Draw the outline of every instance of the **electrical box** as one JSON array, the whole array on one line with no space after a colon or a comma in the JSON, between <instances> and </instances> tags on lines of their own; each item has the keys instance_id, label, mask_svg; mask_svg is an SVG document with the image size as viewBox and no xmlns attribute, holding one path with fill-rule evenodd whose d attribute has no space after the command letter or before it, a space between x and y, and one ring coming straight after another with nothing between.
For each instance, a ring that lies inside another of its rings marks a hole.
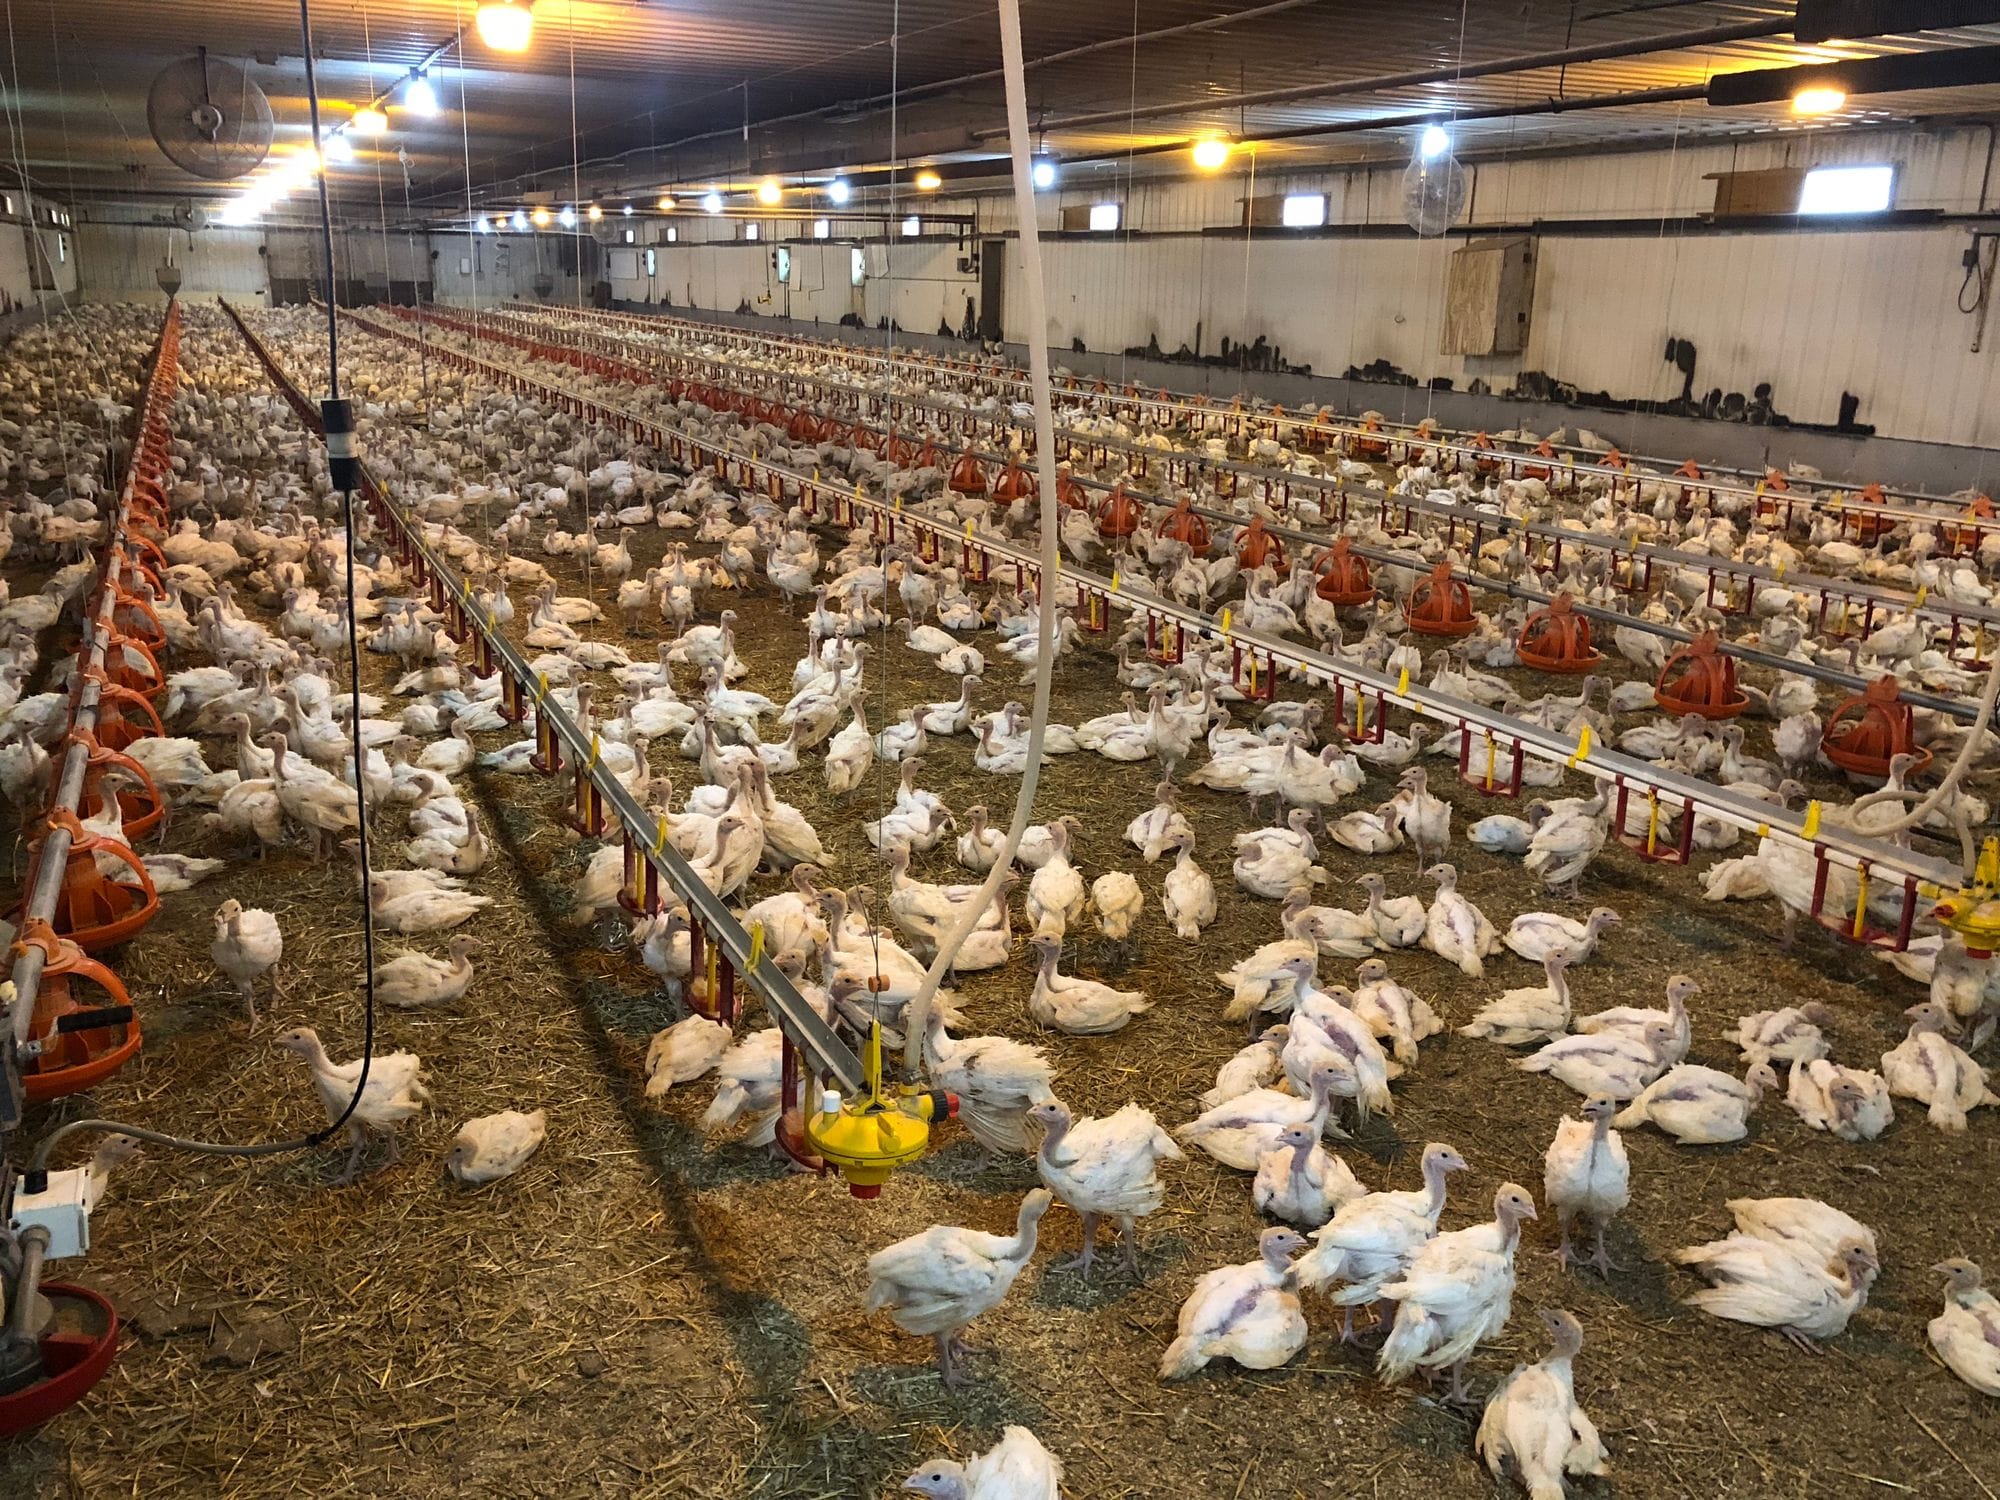
<instances>
[{"instance_id":1,"label":"electrical box","mask_svg":"<svg viewBox=\"0 0 2000 1500\"><path fill-rule=\"evenodd\" d=\"M89 1249L89 1216L94 1204L94 1188L87 1167L49 1172L45 1191L32 1195L17 1185L11 1215L11 1225L16 1236L30 1227L41 1227L49 1233L48 1259L82 1256Z\"/></svg>"},{"instance_id":2,"label":"electrical box","mask_svg":"<svg viewBox=\"0 0 2000 1500\"><path fill-rule=\"evenodd\" d=\"M1519 235L1475 240L1452 254L1448 271L1445 313L1441 336L1441 353L1471 356L1518 353L1526 347L1531 329L1536 253L1536 239Z\"/></svg>"}]
</instances>

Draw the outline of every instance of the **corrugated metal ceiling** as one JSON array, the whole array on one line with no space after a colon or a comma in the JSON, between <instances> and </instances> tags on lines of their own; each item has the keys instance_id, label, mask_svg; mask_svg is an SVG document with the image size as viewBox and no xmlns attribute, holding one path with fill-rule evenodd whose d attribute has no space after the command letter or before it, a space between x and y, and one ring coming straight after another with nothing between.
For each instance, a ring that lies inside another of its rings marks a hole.
<instances>
[{"instance_id":1,"label":"corrugated metal ceiling","mask_svg":"<svg viewBox=\"0 0 2000 1500\"><path fill-rule=\"evenodd\" d=\"M467 165L477 196L507 190L538 173L542 189L567 195L571 163L626 159L583 178L584 191L643 186L716 170L755 171L766 153L819 151L818 166L839 166L840 143L871 139L884 124L856 106L824 120L753 129L745 146L739 125L776 120L939 83L998 66L997 30L991 0L538 0L535 44L522 58L499 58L473 38L436 75L447 113L425 122L399 112L385 149L334 175L336 188L358 203L403 196L402 150L415 201L463 202ZM1786 18L1792 7L1767 0L1694 0L1690 3L1541 0L1148 0L1130 6L1023 0L1028 56L1114 43L1030 73L1031 111L1044 122L1165 102L1186 103L1742 22ZM145 88L160 65L201 45L244 64L272 95L281 150L307 140L297 4L279 0L13 0L22 148L29 173L59 192L200 189L161 157L145 126ZM1122 131L1114 123L1047 133L1052 150L1109 152L1203 130L1285 131L1431 108L1479 109L1544 99L1698 84L1714 72L2000 40L2000 27L1811 47L1778 37L1339 98L1204 109ZM320 0L312 8L321 87L335 120L471 25L476 0ZM1689 137L1774 125L1783 110L1713 110L1699 103L1464 125L1465 148L1525 142L1599 144L1678 133ZM908 100L899 111L900 136L947 148L954 134L1002 123L999 80L984 78ZM1854 119L2000 112L2000 88L1853 101ZM1379 134L1287 144L1284 160L1339 161L1403 149ZM1126 38L1253 11L1233 24L1128 44Z\"/></svg>"}]
</instances>

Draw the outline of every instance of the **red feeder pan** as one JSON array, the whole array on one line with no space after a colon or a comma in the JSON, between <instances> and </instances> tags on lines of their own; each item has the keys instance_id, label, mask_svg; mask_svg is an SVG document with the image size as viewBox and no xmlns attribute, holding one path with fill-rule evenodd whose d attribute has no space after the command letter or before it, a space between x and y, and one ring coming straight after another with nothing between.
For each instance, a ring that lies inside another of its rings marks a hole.
<instances>
[{"instance_id":1,"label":"red feeder pan","mask_svg":"<svg viewBox=\"0 0 2000 1500\"><path fill-rule=\"evenodd\" d=\"M1910 775L1918 774L1931 762L1931 753L1914 745L1913 710L1901 700L1899 683L1894 676L1886 674L1871 683L1862 695L1850 697L1837 707L1825 726L1821 749L1829 761L1853 775L1872 780L1887 780L1892 759L1901 753L1915 757Z\"/></svg>"},{"instance_id":2,"label":"red feeder pan","mask_svg":"<svg viewBox=\"0 0 2000 1500\"><path fill-rule=\"evenodd\" d=\"M1485 431L1479 431L1469 441L1468 446L1475 451L1473 466L1476 472L1483 476L1497 473L1501 464L1495 453L1495 446L1492 439Z\"/></svg>"},{"instance_id":3,"label":"red feeder pan","mask_svg":"<svg viewBox=\"0 0 2000 1500\"><path fill-rule=\"evenodd\" d=\"M124 943L141 931L160 910L157 894L141 860L125 843L87 833L74 813L59 808L49 813L48 824L67 828L72 838L56 909L58 930L85 950L92 952ZM137 883L110 880L98 871L95 855L100 852L129 866ZM34 845L34 859L40 858L45 844L39 838ZM33 862L27 888L33 888Z\"/></svg>"},{"instance_id":4,"label":"red feeder pan","mask_svg":"<svg viewBox=\"0 0 2000 1500\"><path fill-rule=\"evenodd\" d=\"M115 1355L118 1341L118 1320L111 1303L97 1292L70 1283L43 1283L38 1290L53 1309L53 1317L39 1338L40 1376L26 1385L0 1395L0 1436L10 1437L38 1428L80 1401L107 1371Z\"/></svg>"},{"instance_id":5,"label":"red feeder pan","mask_svg":"<svg viewBox=\"0 0 2000 1500\"><path fill-rule=\"evenodd\" d=\"M1978 545L1982 535L1981 530L1971 527L1947 527L1944 531L1954 549L1969 550ZM1964 519L1992 520L1994 516L1994 507L1989 497L1979 494L1967 505L1963 513Z\"/></svg>"},{"instance_id":6,"label":"red feeder pan","mask_svg":"<svg viewBox=\"0 0 2000 1500\"><path fill-rule=\"evenodd\" d=\"M1161 521L1156 530L1156 536L1180 542L1188 546L1198 554L1205 553L1210 545L1210 534L1205 520L1191 512L1191 500L1183 498L1169 515Z\"/></svg>"},{"instance_id":7,"label":"red feeder pan","mask_svg":"<svg viewBox=\"0 0 2000 1500\"><path fill-rule=\"evenodd\" d=\"M1604 659L1592 646L1589 620L1573 611L1573 596L1566 591L1557 595L1551 604L1529 615L1517 641L1516 650L1523 663L1538 670L1562 674L1574 674L1589 671Z\"/></svg>"},{"instance_id":8,"label":"red feeder pan","mask_svg":"<svg viewBox=\"0 0 2000 1500\"><path fill-rule=\"evenodd\" d=\"M1547 439L1543 439L1537 443L1533 451L1535 458L1542 462L1522 464L1519 471L1521 477L1548 482L1552 477L1553 471L1550 465L1560 457Z\"/></svg>"},{"instance_id":9,"label":"red feeder pan","mask_svg":"<svg viewBox=\"0 0 2000 1500\"><path fill-rule=\"evenodd\" d=\"M901 468L907 468L912 464L918 454L918 444L901 434L891 434L886 450L886 457L891 464Z\"/></svg>"},{"instance_id":10,"label":"red feeder pan","mask_svg":"<svg viewBox=\"0 0 2000 1500\"><path fill-rule=\"evenodd\" d=\"M1676 715L1695 714L1713 721L1737 717L1748 707L1749 699L1737 689L1735 658L1720 653L1718 632L1706 631L1668 657L1656 683L1655 698L1660 707Z\"/></svg>"},{"instance_id":11,"label":"red feeder pan","mask_svg":"<svg viewBox=\"0 0 2000 1500\"><path fill-rule=\"evenodd\" d=\"M970 496L985 496L987 492L985 472L979 461L974 455L968 453L961 456L952 466L946 483L952 491Z\"/></svg>"},{"instance_id":12,"label":"red feeder pan","mask_svg":"<svg viewBox=\"0 0 2000 1500\"><path fill-rule=\"evenodd\" d=\"M1260 514L1251 518L1245 531L1238 539L1235 549L1240 568L1254 569L1270 564L1281 576L1287 569L1286 555L1282 541L1268 532L1264 518Z\"/></svg>"},{"instance_id":13,"label":"red feeder pan","mask_svg":"<svg viewBox=\"0 0 2000 1500\"><path fill-rule=\"evenodd\" d=\"M1870 510L1850 512L1845 516L1845 525L1859 544L1871 545L1896 525L1895 518ZM1859 502L1873 506L1885 506L1889 503L1881 484L1871 482L1862 489L1856 498Z\"/></svg>"},{"instance_id":14,"label":"red feeder pan","mask_svg":"<svg viewBox=\"0 0 2000 1500\"><path fill-rule=\"evenodd\" d=\"M1385 437L1377 436L1383 432L1383 423L1378 413L1363 413L1362 431L1351 438L1349 444L1350 457L1363 462L1385 462L1389 455L1389 445Z\"/></svg>"},{"instance_id":15,"label":"red feeder pan","mask_svg":"<svg viewBox=\"0 0 2000 1500\"><path fill-rule=\"evenodd\" d=\"M1066 508L1085 510L1091 509L1088 491L1065 468L1058 474L1057 498L1060 505Z\"/></svg>"},{"instance_id":16,"label":"red feeder pan","mask_svg":"<svg viewBox=\"0 0 2000 1500\"><path fill-rule=\"evenodd\" d=\"M1016 462L1009 462L993 489L991 498L997 502L1007 503L1020 498L1034 499L1038 492L1038 486L1034 478Z\"/></svg>"},{"instance_id":17,"label":"red feeder pan","mask_svg":"<svg viewBox=\"0 0 2000 1500\"><path fill-rule=\"evenodd\" d=\"M1099 535L1108 541L1128 538L1136 532L1140 524L1141 516L1139 503L1126 493L1121 481L1115 485L1099 504L1096 517Z\"/></svg>"},{"instance_id":18,"label":"red feeder pan","mask_svg":"<svg viewBox=\"0 0 2000 1500\"><path fill-rule=\"evenodd\" d=\"M1453 578L1450 563L1438 563L1427 578L1419 581L1411 590L1405 611L1410 630L1420 634L1458 638L1470 634L1478 626L1472 610L1469 590L1463 581Z\"/></svg>"},{"instance_id":19,"label":"red feeder pan","mask_svg":"<svg viewBox=\"0 0 2000 1500\"><path fill-rule=\"evenodd\" d=\"M1336 540L1332 548L1322 552L1315 565L1316 592L1320 598L1337 606L1354 606L1369 602L1374 596L1372 577L1365 559L1352 553L1350 539L1343 537Z\"/></svg>"},{"instance_id":20,"label":"red feeder pan","mask_svg":"<svg viewBox=\"0 0 2000 1500\"><path fill-rule=\"evenodd\" d=\"M141 1046L140 1026L129 996L114 972L56 934L46 922L30 921L15 946L17 953L29 946L40 947L46 956L31 1022L31 1035L42 1043L41 1055L22 1064L23 1088L28 1101L41 1102L89 1089L115 1073ZM104 993L95 1004L80 1000L72 986L81 979Z\"/></svg>"}]
</instances>

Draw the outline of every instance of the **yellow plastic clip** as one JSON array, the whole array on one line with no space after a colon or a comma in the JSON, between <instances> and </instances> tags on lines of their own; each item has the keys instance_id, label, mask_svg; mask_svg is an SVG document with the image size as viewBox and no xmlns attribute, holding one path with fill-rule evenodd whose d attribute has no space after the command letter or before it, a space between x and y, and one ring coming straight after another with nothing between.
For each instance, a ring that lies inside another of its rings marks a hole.
<instances>
[{"instance_id":1,"label":"yellow plastic clip","mask_svg":"<svg viewBox=\"0 0 2000 1500\"><path fill-rule=\"evenodd\" d=\"M656 836L652 851L656 855L662 852L669 839L669 817L663 814L659 818L657 823Z\"/></svg>"},{"instance_id":2,"label":"yellow plastic clip","mask_svg":"<svg viewBox=\"0 0 2000 1500\"><path fill-rule=\"evenodd\" d=\"M1857 866L1858 887L1851 936L1856 941L1861 941L1865 933L1865 922L1869 889L1869 867L1865 862Z\"/></svg>"},{"instance_id":3,"label":"yellow plastic clip","mask_svg":"<svg viewBox=\"0 0 2000 1500\"><path fill-rule=\"evenodd\" d=\"M1648 819L1646 839L1646 848L1648 855L1656 852L1657 835L1660 817L1657 793L1657 789L1649 787L1647 792L1648 800Z\"/></svg>"},{"instance_id":4,"label":"yellow plastic clip","mask_svg":"<svg viewBox=\"0 0 2000 1500\"><path fill-rule=\"evenodd\" d=\"M1770 832L1770 825L1767 823L1758 823L1754 830L1757 835L1760 839L1768 836Z\"/></svg>"},{"instance_id":5,"label":"yellow plastic clip","mask_svg":"<svg viewBox=\"0 0 2000 1500\"><path fill-rule=\"evenodd\" d=\"M1115 593L1119 591L1121 586L1121 574L1119 570L1115 568L1111 576L1110 587L1111 591Z\"/></svg>"},{"instance_id":6,"label":"yellow plastic clip","mask_svg":"<svg viewBox=\"0 0 2000 1500\"><path fill-rule=\"evenodd\" d=\"M1225 608L1221 611L1220 622L1220 628L1225 638L1231 633L1231 609Z\"/></svg>"},{"instance_id":7,"label":"yellow plastic clip","mask_svg":"<svg viewBox=\"0 0 2000 1500\"><path fill-rule=\"evenodd\" d=\"M765 945L765 928L763 922L754 922L749 927L750 946L745 966L745 973L753 973L764 957Z\"/></svg>"},{"instance_id":8,"label":"yellow plastic clip","mask_svg":"<svg viewBox=\"0 0 2000 1500\"><path fill-rule=\"evenodd\" d=\"M1494 777L1496 765L1497 748L1492 734L1489 729L1485 733L1486 755L1486 763L1484 779L1484 788L1490 792L1494 784Z\"/></svg>"},{"instance_id":9,"label":"yellow plastic clip","mask_svg":"<svg viewBox=\"0 0 2000 1500\"><path fill-rule=\"evenodd\" d=\"M593 731L591 746L590 757L587 769L595 767L599 763L601 747L599 734Z\"/></svg>"},{"instance_id":10,"label":"yellow plastic clip","mask_svg":"<svg viewBox=\"0 0 2000 1500\"><path fill-rule=\"evenodd\" d=\"M1356 714L1355 721L1355 732L1357 739L1362 737L1365 733L1365 695L1357 688L1355 699Z\"/></svg>"},{"instance_id":11,"label":"yellow plastic clip","mask_svg":"<svg viewBox=\"0 0 2000 1500\"><path fill-rule=\"evenodd\" d=\"M1818 835L1822 813L1822 803L1818 800L1810 800L1806 807L1802 829L1802 836L1807 839L1815 839Z\"/></svg>"},{"instance_id":12,"label":"yellow plastic clip","mask_svg":"<svg viewBox=\"0 0 2000 1500\"><path fill-rule=\"evenodd\" d=\"M1592 727L1586 723L1580 728L1577 748L1569 759L1569 766L1574 767L1588 758L1592 742Z\"/></svg>"},{"instance_id":13,"label":"yellow plastic clip","mask_svg":"<svg viewBox=\"0 0 2000 1500\"><path fill-rule=\"evenodd\" d=\"M904 505L904 497L899 494L895 499L893 510L899 514L903 511Z\"/></svg>"},{"instance_id":14,"label":"yellow plastic clip","mask_svg":"<svg viewBox=\"0 0 2000 1500\"><path fill-rule=\"evenodd\" d=\"M538 673L536 691L535 695L538 702L546 697L549 691L549 685L546 673Z\"/></svg>"},{"instance_id":15,"label":"yellow plastic clip","mask_svg":"<svg viewBox=\"0 0 2000 1500\"><path fill-rule=\"evenodd\" d=\"M1927 599L1929 584L1920 585L1914 599L1913 608L1921 608Z\"/></svg>"},{"instance_id":16,"label":"yellow plastic clip","mask_svg":"<svg viewBox=\"0 0 2000 1500\"><path fill-rule=\"evenodd\" d=\"M1399 697L1407 695L1410 679L1410 671L1407 665L1401 668L1396 692Z\"/></svg>"},{"instance_id":17,"label":"yellow plastic clip","mask_svg":"<svg viewBox=\"0 0 2000 1500\"><path fill-rule=\"evenodd\" d=\"M1780 561L1774 569L1774 581L1782 581L1785 575L1787 568L1786 563Z\"/></svg>"},{"instance_id":18,"label":"yellow plastic clip","mask_svg":"<svg viewBox=\"0 0 2000 1500\"><path fill-rule=\"evenodd\" d=\"M974 522L969 519L965 522L964 535L968 541L972 539L974 534Z\"/></svg>"}]
</instances>

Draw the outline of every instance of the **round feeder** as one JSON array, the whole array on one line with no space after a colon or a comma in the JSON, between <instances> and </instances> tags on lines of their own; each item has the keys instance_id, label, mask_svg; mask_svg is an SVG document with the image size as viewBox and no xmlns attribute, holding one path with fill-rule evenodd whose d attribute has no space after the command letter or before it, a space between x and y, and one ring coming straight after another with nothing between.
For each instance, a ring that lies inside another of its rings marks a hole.
<instances>
[{"instance_id":1,"label":"round feeder","mask_svg":"<svg viewBox=\"0 0 2000 1500\"><path fill-rule=\"evenodd\" d=\"M128 941L147 925L159 909L158 895L142 862L126 843L88 833L74 813L58 808L48 815L49 826L66 828L72 836L56 910L57 930L88 951L96 951ZM96 855L100 853L129 867L136 882L112 881L97 868ZM25 889L33 889L34 860L39 860L45 843L37 838Z\"/></svg>"},{"instance_id":2,"label":"round feeder","mask_svg":"<svg viewBox=\"0 0 2000 1500\"><path fill-rule=\"evenodd\" d=\"M1472 633L1477 627L1471 603L1469 590L1463 581L1453 578L1450 563L1438 563L1427 578L1418 581L1411 591L1405 609L1409 628L1418 634L1458 638Z\"/></svg>"},{"instance_id":3,"label":"round feeder","mask_svg":"<svg viewBox=\"0 0 2000 1500\"><path fill-rule=\"evenodd\" d=\"M1337 606L1354 606L1369 602L1374 596L1372 577L1366 561L1352 552L1350 539L1343 537L1336 540L1332 548L1323 551L1315 564L1316 592L1320 598Z\"/></svg>"},{"instance_id":4,"label":"round feeder","mask_svg":"<svg viewBox=\"0 0 2000 1500\"><path fill-rule=\"evenodd\" d=\"M1282 541L1267 530L1265 519L1260 515L1254 515L1237 541L1235 550L1240 568L1254 569L1270 564L1281 576L1287 569L1286 555Z\"/></svg>"},{"instance_id":5,"label":"round feeder","mask_svg":"<svg viewBox=\"0 0 2000 1500\"><path fill-rule=\"evenodd\" d=\"M885 451L885 456L890 463L900 468L907 468L915 461L918 451L918 446L914 441L900 433L890 435Z\"/></svg>"},{"instance_id":6,"label":"round feeder","mask_svg":"<svg viewBox=\"0 0 2000 1500\"><path fill-rule=\"evenodd\" d=\"M1059 504L1065 508L1089 510L1091 504L1088 491L1069 472L1065 465L1059 472L1056 493Z\"/></svg>"},{"instance_id":7,"label":"round feeder","mask_svg":"<svg viewBox=\"0 0 2000 1500\"><path fill-rule=\"evenodd\" d=\"M792 442L816 442L820 440L818 419L808 410L801 408L794 412L787 426L787 434Z\"/></svg>"},{"instance_id":8,"label":"round feeder","mask_svg":"<svg viewBox=\"0 0 2000 1500\"><path fill-rule=\"evenodd\" d=\"M81 744L88 752L80 805L86 816L96 817L104 810L105 794L102 783L107 773L116 768L132 785L116 792L121 814L121 829L128 842L151 832L162 821L167 803L146 767L126 754L104 747L88 732L78 730L65 737L64 746Z\"/></svg>"},{"instance_id":9,"label":"round feeder","mask_svg":"<svg viewBox=\"0 0 2000 1500\"><path fill-rule=\"evenodd\" d=\"M1943 529L1951 545L1958 550L1969 550L1978 546L1982 536L1981 530L1973 527L1948 527ZM1962 514L1965 520L1991 521L1995 515L1991 498L1979 493L1965 508Z\"/></svg>"},{"instance_id":10,"label":"round feeder","mask_svg":"<svg viewBox=\"0 0 2000 1500\"><path fill-rule=\"evenodd\" d=\"M1185 544L1198 554L1205 554L1210 545L1210 534L1205 520L1192 512L1190 499L1184 497L1168 516L1163 519L1156 529L1156 536Z\"/></svg>"},{"instance_id":11,"label":"round feeder","mask_svg":"<svg viewBox=\"0 0 2000 1500\"><path fill-rule=\"evenodd\" d=\"M1693 459L1684 462L1674 472L1674 477L1687 481L1681 485L1679 496L1679 503L1682 507L1693 505L1696 493L1695 484L1705 479L1705 473Z\"/></svg>"},{"instance_id":12,"label":"round feeder","mask_svg":"<svg viewBox=\"0 0 2000 1500\"><path fill-rule=\"evenodd\" d=\"M848 446L858 452L880 452L882 439L875 431L867 427L857 424L848 430Z\"/></svg>"},{"instance_id":13,"label":"round feeder","mask_svg":"<svg viewBox=\"0 0 2000 1500\"><path fill-rule=\"evenodd\" d=\"M1101 537L1107 540L1116 540L1129 537L1137 531L1141 520L1141 505L1127 494L1121 481L1115 484L1099 504L1096 514L1097 528Z\"/></svg>"},{"instance_id":14,"label":"round feeder","mask_svg":"<svg viewBox=\"0 0 2000 1500\"><path fill-rule=\"evenodd\" d=\"M1545 483L1553 478L1552 464L1560 457L1547 439L1541 439L1533 449L1534 462L1523 462L1518 469L1522 478L1541 480Z\"/></svg>"},{"instance_id":15,"label":"round feeder","mask_svg":"<svg viewBox=\"0 0 2000 1500\"><path fill-rule=\"evenodd\" d=\"M1897 523L1896 518L1871 510L1847 512L1844 518L1845 528L1860 545L1871 545L1894 528ZM1857 502L1870 506L1886 506L1889 502L1881 484L1872 482L1863 487L1855 498Z\"/></svg>"},{"instance_id":16,"label":"round feeder","mask_svg":"<svg viewBox=\"0 0 2000 1500\"><path fill-rule=\"evenodd\" d=\"M1489 476L1497 473L1501 467L1492 438L1484 430L1474 434L1467 444L1474 452L1473 466L1476 473L1483 476Z\"/></svg>"},{"instance_id":17,"label":"round feeder","mask_svg":"<svg viewBox=\"0 0 2000 1500\"><path fill-rule=\"evenodd\" d=\"M1350 457L1363 462L1385 462L1389 455L1389 444L1383 434L1383 420L1380 413L1369 411L1362 414L1362 432L1351 437L1349 444Z\"/></svg>"},{"instance_id":18,"label":"round feeder","mask_svg":"<svg viewBox=\"0 0 2000 1500\"><path fill-rule=\"evenodd\" d=\"M29 921L15 947L17 953L30 946L41 948L45 957L29 1032L41 1045L39 1056L22 1063L23 1088L28 1101L42 1102L92 1088L117 1071L141 1046L141 1031L130 998L114 972L56 934L46 922ZM80 995L76 987L80 980L100 993Z\"/></svg>"},{"instance_id":19,"label":"round feeder","mask_svg":"<svg viewBox=\"0 0 2000 1500\"><path fill-rule=\"evenodd\" d=\"M969 496L984 496L988 492L984 469L975 455L968 453L961 456L950 468L947 484L952 491Z\"/></svg>"},{"instance_id":20,"label":"round feeder","mask_svg":"<svg viewBox=\"0 0 2000 1500\"><path fill-rule=\"evenodd\" d=\"M1572 595L1564 590L1547 606L1530 614L1517 641L1516 651L1524 664L1541 671L1562 674L1574 674L1589 671L1603 660L1603 655L1592 648L1590 625L1587 618L1574 612Z\"/></svg>"},{"instance_id":21,"label":"round feeder","mask_svg":"<svg viewBox=\"0 0 2000 1500\"><path fill-rule=\"evenodd\" d=\"M1009 503L1017 499L1034 499L1038 493L1038 483L1018 462L1010 461L993 488L992 499L1001 503Z\"/></svg>"},{"instance_id":22,"label":"round feeder","mask_svg":"<svg viewBox=\"0 0 2000 1500\"><path fill-rule=\"evenodd\" d=\"M1892 758L1902 753L1914 756L1911 776L1920 773L1931 761L1931 753L1914 745L1913 710L1901 700L1900 685L1894 676L1886 674L1870 684L1863 694L1849 698L1837 707L1825 726L1821 749L1829 761L1854 776L1879 781L1888 779Z\"/></svg>"},{"instance_id":23,"label":"round feeder","mask_svg":"<svg viewBox=\"0 0 2000 1500\"><path fill-rule=\"evenodd\" d=\"M51 1308L52 1316L39 1335L40 1375L26 1384L0 1394L0 1436L12 1437L39 1427L80 1401L107 1371L116 1353L119 1323L111 1303L97 1292L69 1283L43 1283L38 1290Z\"/></svg>"},{"instance_id":24,"label":"round feeder","mask_svg":"<svg viewBox=\"0 0 2000 1500\"><path fill-rule=\"evenodd\" d=\"M1735 718L1748 707L1749 699L1737 689L1735 659L1720 652L1718 633L1709 629L1667 657L1653 693L1660 707L1676 715L1694 714L1714 721Z\"/></svg>"}]
</instances>

